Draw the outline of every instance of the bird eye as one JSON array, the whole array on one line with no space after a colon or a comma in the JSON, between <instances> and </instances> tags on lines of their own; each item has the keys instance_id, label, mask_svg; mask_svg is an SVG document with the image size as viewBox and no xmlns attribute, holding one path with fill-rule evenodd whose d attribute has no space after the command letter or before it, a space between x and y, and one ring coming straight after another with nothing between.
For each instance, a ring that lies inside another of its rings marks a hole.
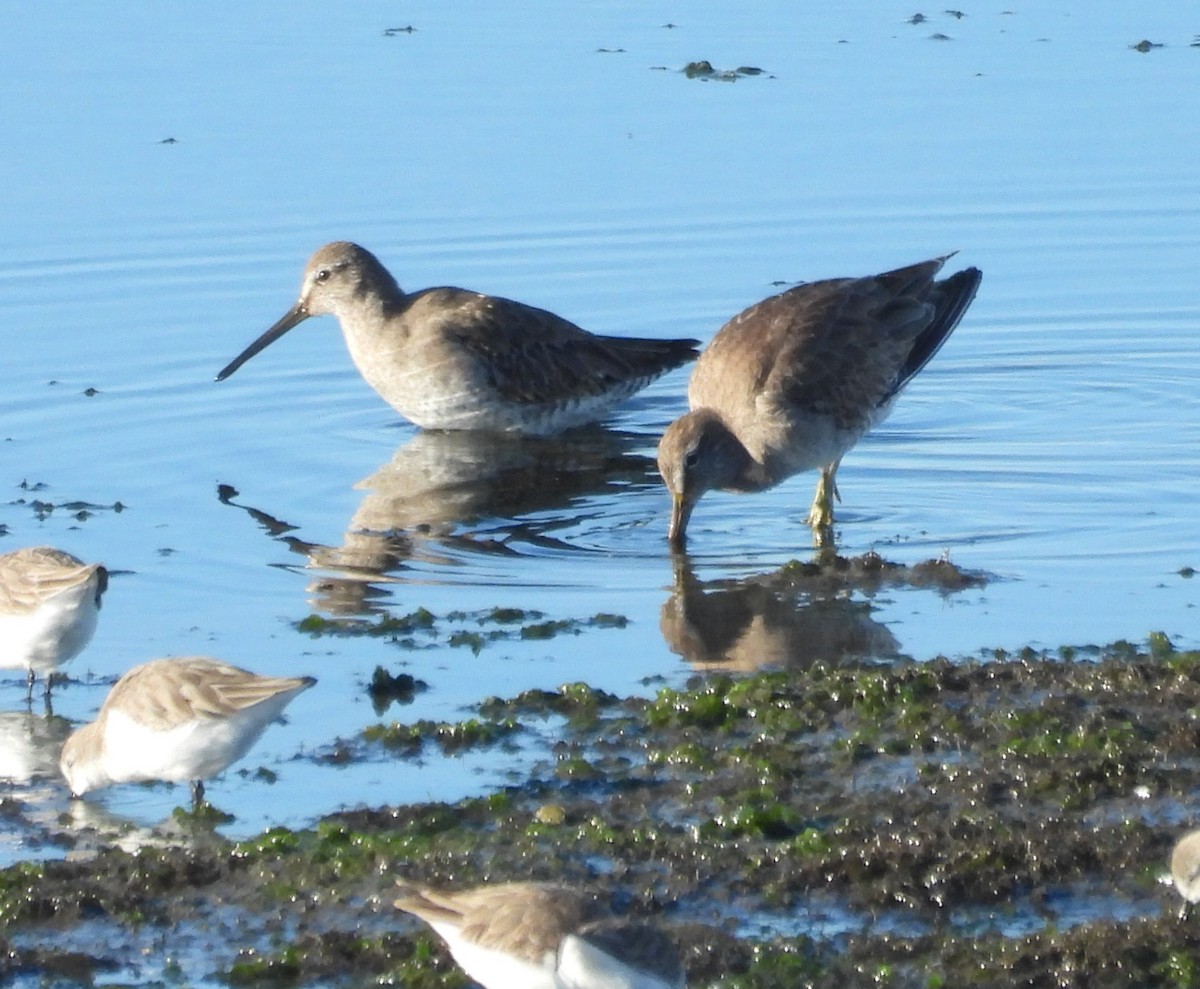
<instances>
[{"instance_id":1,"label":"bird eye","mask_svg":"<svg viewBox=\"0 0 1200 989\"><path fill-rule=\"evenodd\" d=\"M684 461L685 468L691 469L697 465L700 459L698 449L692 448L685 454Z\"/></svg>"},{"instance_id":2,"label":"bird eye","mask_svg":"<svg viewBox=\"0 0 1200 989\"><path fill-rule=\"evenodd\" d=\"M327 281L331 276L331 269L325 268L326 269L321 269L316 273L315 280L319 282Z\"/></svg>"}]
</instances>

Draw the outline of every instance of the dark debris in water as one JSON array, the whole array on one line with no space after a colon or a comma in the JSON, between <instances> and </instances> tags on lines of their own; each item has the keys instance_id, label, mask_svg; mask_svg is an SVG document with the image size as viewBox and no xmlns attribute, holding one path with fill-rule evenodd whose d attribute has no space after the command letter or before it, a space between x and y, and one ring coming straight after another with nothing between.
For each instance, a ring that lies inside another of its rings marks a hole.
<instances>
[{"instance_id":1,"label":"dark debris in water","mask_svg":"<svg viewBox=\"0 0 1200 989\"><path fill-rule=\"evenodd\" d=\"M1005 986L1173 987L1197 985L1200 928L1176 920L1177 896L1156 883L1175 838L1197 814L1195 783L1200 745L1200 653L1179 652L1164 634L1142 644L997 654L993 660L831 664L743 677L698 676L684 689L662 689L652 699L615 697L581 684L486 702L463 723L403 727L419 743L492 744L526 731L513 771L523 781L459 803L368 807L326 817L309 830L274 829L252 840L226 844L216 836L130 852L113 846L88 859L18 864L0 871L0 925L13 944L0 954L0 976L17 972L48 980L82 960L56 949L65 930L103 921L105 963L145 972L148 962L135 933L148 923L160 928L164 955L185 929L208 945L204 972L179 972L181 981L217 974L233 983L465 986L441 944L390 908L395 880L459 886L508 879L543 879L591 886L632 915L664 922L682 946L691 985L852 987ZM546 734L551 714L556 734L529 762L529 741ZM811 925L812 915L841 918L833 933Z\"/></svg>"},{"instance_id":2,"label":"dark debris in water","mask_svg":"<svg viewBox=\"0 0 1200 989\"><path fill-rule=\"evenodd\" d=\"M883 587L902 587L929 588L948 593L985 586L989 579L987 574L958 567L946 557L931 559L911 565L893 562L872 551L857 557L844 557L834 553L821 553L813 561L792 561L778 572L779 577L810 593L834 593L854 590L871 593Z\"/></svg>"},{"instance_id":3,"label":"dark debris in water","mask_svg":"<svg viewBox=\"0 0 1200 989\"><path fill-rule=\"evenodd\" d=\"M424 692L430 686L425 681L418 679L407 673L392 674L380 666L376 666L367 689L376 715L380 716L394 703L401 705L411 704L418 693Z\"/></svg>"},{"instance_id":4,"label":"dark debris in water","mask_svg":"<svg viewBox=\"0 0 1200 989\"><path fill-rule=\"evenodd\" d=\"M687 63L681 71L690 79L699 79L705 81L719 81L734 82L740 77L748 77L766 75L765 71L759 67L749 66L740 66L734 69L723 70L717 69L707 60L700 60Z\"/></svg>"},{"instance_id":5,"label":"dark debris in water","mask_svg":"<svg viewBox=\"0 0 1200 989\"><path fill-rule=\"evenodd\" d=\"M79 500L67 500L57 503L37 497L15 499L11 504L28 505L37 521L44 521L57 513L68 513L75 521L84 522L96 514L111 512L117 515L128 508L120 500L108 505ZM47 486L39 482L32 484L23 481L19 488L31 492L42 492Z\"/></svg>"},{"instance_id":6,"label":"dark debris in water","mask_svg":"<svg viewBox=\"0 0 1200 989\"><path fill-rule=\"evenodd\" d=\"M1158 43L1152 42L1147 39L1142 40L1129 46L1133 50L1143 53L1147 53L1151 50L1164 47L1164 43Z\"/></svg>"}]
</instances>

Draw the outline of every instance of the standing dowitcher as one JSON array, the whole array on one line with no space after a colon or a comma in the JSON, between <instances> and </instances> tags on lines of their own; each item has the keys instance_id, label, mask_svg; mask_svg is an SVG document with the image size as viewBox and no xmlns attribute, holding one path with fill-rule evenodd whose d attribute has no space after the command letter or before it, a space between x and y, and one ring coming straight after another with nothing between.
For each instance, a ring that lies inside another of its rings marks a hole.
<instances>
[{"instance_id":1,"label":"standing dowitcher","mask_svg":"<svg viewBox=\"0 0 1200 989\"><path fill-rule=\"evenodd\" d=\"M154 660L131 669L115 683L102 705L96 720L72 733L63 748L60 767L73 795L80 796L91 790L117 783L157 780L190 783L195 807L203 801L204 780L218 774L245 754L294 697L317 682L311 677L264 677L205 656Z\"/></svg>"},{"instance_id":2,"label":"standing dowitcher","mask_svg":"<svg viewBox=\"0 0 1200 989\"><path fill-rule=\"evenodd\" d=\"M43 674L45 691L49 695L54 672L80 653L92 638L108 579L107 571L101 564L87 564L70 554L48 546L27 547L0 555L0 669L26 669L30 695L36 675Z\"/></svg>"},{"instance_id":3,"label":"standing dowitcher","mask_svg":"<svg viewBox=\"0 0 1200 989\"><path fill-rule=\"evenodd\" d=\"M553 313L510 300L448 286L405 293L385 267L366 249L348 242L333 242L316 251L307 264L298 301L288 312L217 375L219 381L309 316L336 315L352 358L365 380L403 416L422 428L513 432L530 435L549 435L600 419L614 406L666 372L697 357L697 340L610 337L591 334Z\"/></svg>"},{"instance_id":4,"label":"standing dowitcher","mask_svg":"<svg viewBox=\"0 0 1200 989\"><path fill-rule=\"evenodd\" d=\"M690 411L668 426L658 446L659 469L673 501L668 535L673 545L682 547L690 515L698 499L711 488L753 493L770 487L803 470L821 469L808 521L820 537L832 526L835 477L840 460L871 428L886 418L897 395L937 352L972 302L982 277L980 270L970 267L942 280L934 280L949 255L877 275L824 280L799 285L750 307L723 325L697 362L687 388Z\"/></svg>"},{"instance_id":5,"label":"standing dowitcher","mask_svg":"<svg viewBox=\"0 0 1200 989\"><path fill-rule=\"evenodd\" d=\"M444 939L453 956L469 977L488 989L683 989L684 973L676 946L664 932L651 925L615 917L581 889L548 883L516 882L481 886L459 892L405 887L395 906L424 920Z\"/></svg>"}]
</instances>

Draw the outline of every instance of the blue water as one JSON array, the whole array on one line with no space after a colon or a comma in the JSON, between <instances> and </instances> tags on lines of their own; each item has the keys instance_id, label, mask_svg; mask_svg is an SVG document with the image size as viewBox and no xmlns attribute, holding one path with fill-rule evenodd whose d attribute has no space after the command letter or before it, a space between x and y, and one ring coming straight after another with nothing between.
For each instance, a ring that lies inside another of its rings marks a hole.
<instances>
[{"instance_id":1,"label":"blue water","mask_svg":"<svg viewBox=\"0 0 1200 989\"><path fill-rule=\"evenodd\" d=\"M152 656L210 653L262 672L318 676L243 764L278 772L274 786L231 772L209 788L213 801L238 817L229 834L304 822L341 806L454 797L489 786L512 760L490 756L400 764L382 757L336 768L313 758L377 720L363 688L377 664L414 673L431 688L387 717L455 719L480 698L580 679L622 694L682 681L693 669L659 627L674 575L665 542L667 498L649 466L659 433L683 407L686 370L660 380L613 416L623 472L560 497L535 481L519 500L482 485L467 502L415 497L432 468L421 438L358 378L331 319L310 321L220 385L212 375L293 303L306 256L326 240L356 239L379 255L406 288L452 283L545 306L596 332L708 339L729 316L794 280L874 272L958 249L954 263L983 268L983 289L955 336L904 396L892 418L844 460L839 549L912 562L939 555L997 578L984 589L949 595L893 589L862 603L895 651L919 658L1166 634L1195 645L1198 587L1177 572L1200 563L1199 473L1200 137L1184 108L1194 102L1196 25L1175 9L989 4L912 26L908 10L859 1L803 11L794 4L407 4L402 10L302 2L275 9L235 4L0 6L5 17L0 267L5 353L0 369L0 550L47 541L116 570L97 635L55 700L56 715L86 721L120 672ZM292 623L345 605L346 598L388 612L480 613L497 605L534 608L557 620L619 613L630 623L541 641L405 652L376 639L310 639ZM760 496L710 495L689 529L695 577L704 582L759 576L812 551L803 519L815 479L803 476ZM353 551L356 512L428 529L367 595L331 582L346 576L313 546ZM186 798L181 787L120 787L88 800L95 810L150 826ZM765 70L732 82L691 80L678 70L695 59ZM60 785L8 785L52 818L69 804ZM378 505L360 483L393 461L397 479ZM0 710L23 709L23 683L0 680ZM0 861L41 853L16 836L0 846ZM454 474L460 453L433 450L432 463ZM30 499L99 507L36 512ZM1144 38L1166 45L1143 54L1128 47ZM283 537L266 530L266 515L291 527Z\"/></svg>"}]
</instances>

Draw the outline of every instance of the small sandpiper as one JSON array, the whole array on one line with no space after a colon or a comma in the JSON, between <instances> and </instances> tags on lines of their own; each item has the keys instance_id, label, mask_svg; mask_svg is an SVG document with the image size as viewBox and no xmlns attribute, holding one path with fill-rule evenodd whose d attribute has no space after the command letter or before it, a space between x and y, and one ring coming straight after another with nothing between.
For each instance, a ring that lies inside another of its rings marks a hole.
<instances>
[{"instance_id":1,"label":"small sandpiper","mask_svg":"<svg viewBox=\"0 0 1200 989\"><path fill-rule=\"evenodd\" d=\"M938 351L971 304L983 275L971 267L942 280L934 280L949 255L877 275L804 283L755 304L724 324L704 351L691 374L688 391L689 411L670 425L658 445L659 470L673 499L668 538L677 548L683 545L691 512L702 495L711 488L751 493L769 488L801 471L821 469L808 521L821 541L833 525L836 471L843 456L889 413L898 394Z\"/></svg>"},{"instance_id":2,"label":"small sandpiper","mask_svg":"<svg viewBox=\"0 0 1200 989\"><path fill-rule=\"evenodd\" d=\"M329 314L337 316L352 358L365 380L404 417L426 429L473 430L547 436L601 419L613 407L666 372L697 357L697 340L629 338L595 335L550 312L518 302L452 287L432 288L407 294L374 254L351 242L334 242L317 250L307 264L298 301L287 313L216 375L219 382L307 317Z\"/></svg>"},{"instance_id":3,"label":"small sandpiper","mask_svg":"<svg viewBox=\"0 0 1200 989\"><path fill-rule=\"evenodd\" d=\"M157 780L190 783L194 808L203 803L204 782L243 757L294 697L317 682L311 677L264 677L206 656L154 660L129 670L115 684L104 701L96 720L72 733L63 748L59 767L75 797L111 784Z\"/></svg>"},{"instance_id":4,"label":"small sandpiper","mask_svg":"<svg viewBox=\"0 0 1200 989\"><path fill-rule=\"evenodd\" d=\"M30 699L36 675L43 675L45 694L49 696L55 672L82 651L94 635L103 595L108 585L108 573L101 564L87 564L69 553L48 546L27 547L0 555L0 669L26 669Z\"/></svg>"},{"instance_id":5,"label":"small sandpiper","mask_svg":"<svg viewBox=\"0 0 1200 989\"><path fill-rule=\"evenodd\" d=\"M1193 830L1180 838L1174 847L1170 862L1170 868L1173 885L1183 900L1179 913L1180 920L1186 919L1192 905L1200 901L1200 830Z\"/></svg>"},{"instance_id":6,"label":"small sandpiper","mask_svg":"<svg viewBox=\"0 0 1200 989\"><path fill-rule=\"evenodd\" d=\"M427 922L446 943L454 958L467 975L487 989L683 989L685 978L677 947L663 931L651 925L618 918L581 889L546 883L518 882L481 886L456 893L406 886L394 906Z\"/></svg>"}]
</instances>

